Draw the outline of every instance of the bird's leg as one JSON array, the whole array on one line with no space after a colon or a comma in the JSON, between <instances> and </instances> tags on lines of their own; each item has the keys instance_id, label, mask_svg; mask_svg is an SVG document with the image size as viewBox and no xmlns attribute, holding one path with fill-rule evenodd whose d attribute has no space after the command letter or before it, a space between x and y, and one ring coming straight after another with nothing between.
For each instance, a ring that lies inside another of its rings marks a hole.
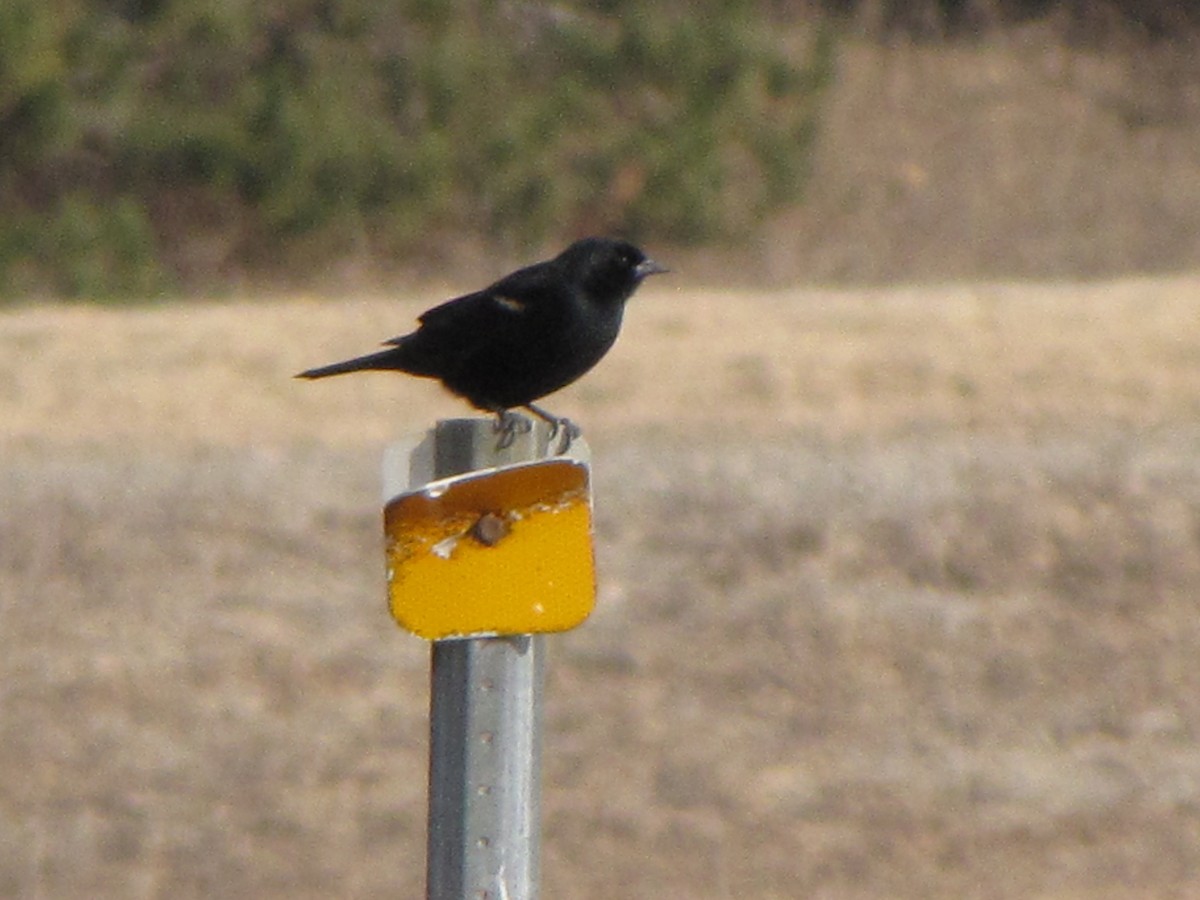
<instances>
[{"instance_id":1,"label":"bird's leg","mask_svg":"<svg viewBox=\"0 0 1200 900\"><path fill-rule=\"evenodd\" d=\"M515 440L518 434L528 433L532 426L528 419L509 410L504 409L496 411L497 419L493 430L499 434L499 439L497 443L497 450L503 450L509 448Z\"/></svg>"},{"instance_id":2,"label":"bird's leg","mask_svg":"<svg viewBox=\"0 0 1200 900\"><path fill-rule=\"evenodd\" d=\"M564 417L558 417L533 404L527 404L523 407L551 425L550 440L558 436L560 440L559 446L555 454L560 455L566 452L570 447L573 441L581 436L582 430L570 420Z\"/></svg>"}]
</instances>

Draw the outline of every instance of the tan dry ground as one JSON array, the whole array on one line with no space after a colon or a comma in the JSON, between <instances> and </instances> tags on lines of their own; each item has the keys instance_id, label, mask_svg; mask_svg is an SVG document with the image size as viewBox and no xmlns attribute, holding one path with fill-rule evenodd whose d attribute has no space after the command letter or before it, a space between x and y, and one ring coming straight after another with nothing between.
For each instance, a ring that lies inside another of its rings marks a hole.
<instances>
[{"instance_id":1,"label":"tan dry ground","mask_svg":"<svg viewBox=\"0 0 1200 900\"><path fill-rule=\"evenodd\" d=\"M552 407L583 422L596 452L600 606L586 627L553 640L545 769L544 896L553 898L1030 897L1067 898L1200 896L1200 329L1200 278L1054 286L985 285L862 292L703 293L665 280L637 297L619 347L588 380L556 397ZM377 468L387 438L462 409L433 385L381 375L306 385L286 376L404 330L433 293L411 301L298 299L124 310L33 308L0 314L0 896L26 897L420 897L422 881L426 647L391 627L382 604Z\"/></svg>"},{"instance_id":2,"label":"tan dry ground","mask_svg":"<svg viewBox=\"0 0 1200 900\"><path fill-rule=\"evenodd\" d=\"M933 430L1021 438L1047 430L1144 429L1200 420L1200 352L1195 336L1200 285L1194 277L1037 286L994 284L852 291L708 292L665 280L637 295L623 337L602 366L552 404L587 424L596 441L658 434L714 437L802 435L809 439L871 441ZM412 329L419 311L454 288L432 288L404 302L388 298L266 300L253 303L189 304L115 311L93 306L45 306L5 312L0 362L0 450L20 453L114 447L141 452L288 446L355 448L377 447L397 432L419 428L432 419L469 413L432 383L382 374L305 384L286 377L301 368L373 349L381 339Z\"/></svg>"}]
</instances>

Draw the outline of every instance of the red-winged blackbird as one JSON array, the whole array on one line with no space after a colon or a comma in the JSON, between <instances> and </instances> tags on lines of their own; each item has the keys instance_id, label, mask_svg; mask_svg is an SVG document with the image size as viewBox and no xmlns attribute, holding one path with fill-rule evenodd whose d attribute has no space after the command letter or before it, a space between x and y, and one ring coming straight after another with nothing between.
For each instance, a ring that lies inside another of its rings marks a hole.
<instances>
[{"instance_id":1,"label":"red-winged blackbird","mask_svg":"<svg viewBox=\"0 0 1200 900\"><path fill-rule=\"evenodd\" d=\"M482 410L497 413L508 430L507 410L522 407L570 433L573 425L534 405L534 401L570 384L591 369L612 346L618 335L625 303L645 277L667 270L626 241L593 237L576 241L556 258L517 270L483 290L453 299L423 313L418 330L385 342L389 349L300 373L297 377L311 379L361 370L393 370L441 380L445 387Z\"/></svg>"}]
</instances>

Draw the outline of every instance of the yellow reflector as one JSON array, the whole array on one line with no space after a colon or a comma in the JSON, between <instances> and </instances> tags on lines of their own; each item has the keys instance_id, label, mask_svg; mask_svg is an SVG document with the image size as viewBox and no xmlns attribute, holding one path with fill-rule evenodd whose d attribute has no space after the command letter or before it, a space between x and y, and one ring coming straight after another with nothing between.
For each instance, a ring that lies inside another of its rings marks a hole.
<instances>
[{"instance_id":1,"label":"yellow reflector","mask_svg":"<svg viewBox=\"0 0 1200 900\"><path fill-rule=\"evenodd\" d=\"M410 632L427 639L564 631L583 623L595 604L595 581L588 471L583 462L563 458L505 467L438 480L389 501L384 511L390 606L395 620Z\"/></svg>"}]
</instances>

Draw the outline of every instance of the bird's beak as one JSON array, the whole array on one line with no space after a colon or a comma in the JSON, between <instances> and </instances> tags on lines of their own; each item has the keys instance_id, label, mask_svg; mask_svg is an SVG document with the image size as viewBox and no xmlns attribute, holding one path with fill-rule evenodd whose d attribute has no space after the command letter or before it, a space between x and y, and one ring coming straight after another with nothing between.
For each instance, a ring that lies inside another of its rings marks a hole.
<instances>
[{"instance_id":1,"label":"bird's beak","mask_svg":"<svg viewBox=\"0 0 1200 900\"><path fill-rule=\"evenodd\" d=\"M647 258L637 265L634 270L639 280L654 274L668 273L670 270L652 259Z\"/></svg>"}]
</instances>

